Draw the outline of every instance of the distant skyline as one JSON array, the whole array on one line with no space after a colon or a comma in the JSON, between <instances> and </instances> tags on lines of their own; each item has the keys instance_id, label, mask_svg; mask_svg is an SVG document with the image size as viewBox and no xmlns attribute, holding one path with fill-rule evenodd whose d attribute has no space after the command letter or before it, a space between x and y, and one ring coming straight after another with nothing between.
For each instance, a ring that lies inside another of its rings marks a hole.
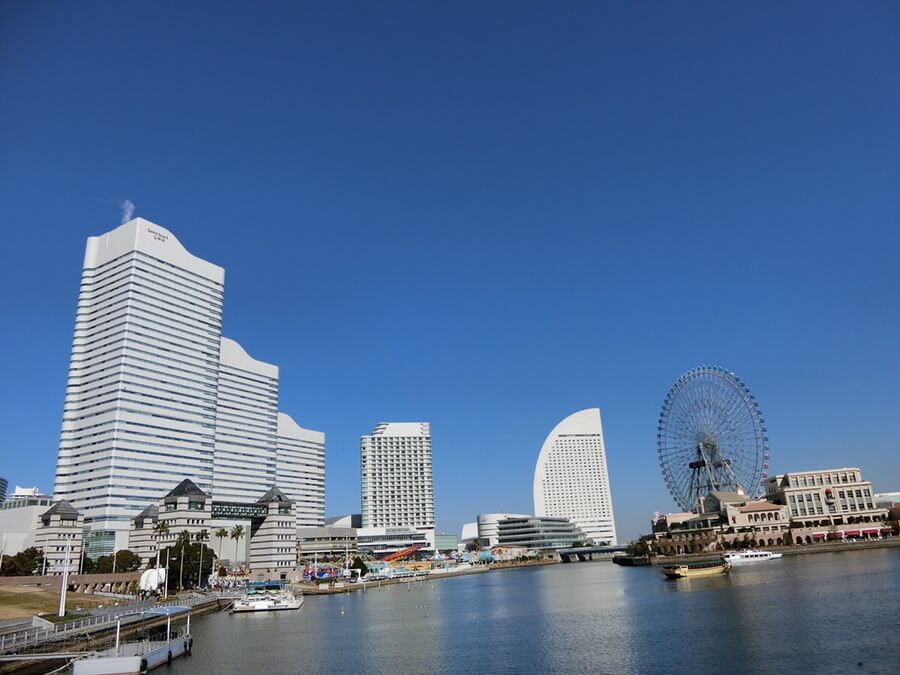
<instances>
[{"instance_id":1,"label":"distant skyline","mask_svg":"<svg viewBox=\"0 0 900 675\"><path fill-rule=\"evenodd\" d=\"M283 407L303 426L326 432L326 513L360 512L359 439L380 422L426 421L432 424L436 531L456 533L480 512L532 513L533 471L543 440L558 422L579 409L600 408L619 542L646 531L653 511L676 510L657 465L655 438L658 412L671 382L695 365L715 363L737 373L755 394L768 424L772 473L857 465L878 492L900 491L900 264L900 84L900 7L894 4L730 6L701 2L689 6L511 3L425 7L415 4L316 6L276 3L253 6L6 2L0 8L0 214L4 381L0 388L2 478L51 491L85 239L115 228L126 210L170 229L191 252L226 269L223 329L257 359L280 365Z\"/></svg>"}]
</instances>

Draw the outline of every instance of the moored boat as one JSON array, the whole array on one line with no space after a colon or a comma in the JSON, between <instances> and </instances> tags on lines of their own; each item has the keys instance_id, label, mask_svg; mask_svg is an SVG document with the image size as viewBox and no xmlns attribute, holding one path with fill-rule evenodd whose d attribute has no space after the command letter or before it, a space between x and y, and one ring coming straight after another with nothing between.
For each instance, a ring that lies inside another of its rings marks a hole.
<instances>
[{"instance_id":1,"label":"moored boat","mask_svg":"<svg viewBox=\"0 0 900 675\"><path fill-rule=\"evenodd\" d=\"M275 582L263 582L259 584L251 583L243 596L235 601L231 609L231 613L291 610L299 609L302 605L304 600L302 594L297 594L285 588L283 584Z\"/></svg>"},{"instance_id":2,"label":"moored boat","mask_svg":"<svg viewBox=\"0 0 900 675\"><path fill-rule=\"evenodd\" d=\"M761 562L773 560L781 558L783 554L779 553L774 553L767 551L762 551L751 549L742 551L727 553L723 556L726 561L731 564L741 564L755 562Z\"/></svg>"},{"instance_id":3,"label":"moored boat","mask_svg":"<svg viewBox=\"0 0 900 675\"><path fill-rule=\"evenodd\" d=\"M718 559L697 561L668 565L664 566L662 570L667 577L671 579L719 575L727 573L730 568L730 563L723 559Z\"/></svg>"}]
</instances>

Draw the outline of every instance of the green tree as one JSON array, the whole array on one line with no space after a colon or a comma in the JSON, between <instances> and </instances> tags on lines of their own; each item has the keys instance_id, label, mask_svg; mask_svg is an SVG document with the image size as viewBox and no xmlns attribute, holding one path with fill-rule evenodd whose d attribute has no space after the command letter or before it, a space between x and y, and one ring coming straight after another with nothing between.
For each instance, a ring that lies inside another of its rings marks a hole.
<instances>
[{"instance_id":1,"label":"green tree","mask_svg":"<svg viewBox=\"0 0 900 675\"><path fill-rule=\"evenodd\" d=\"M364 577L369 571L367 566L361 557L357 556L352 562L351 569L360 569L360 577Z\"/></svg>"},{"instance_id":2,"label":"green tree","mask_svg":"<svg viewBox=\"0 0 900 675\"><path fill-rule=\"evenodd\" d=\"M174 545L169 549L169 577L167 581L170 593L179 588L188 588L195 587L203 576L208 576L215 567L215 561L216 557L214 551L201 542L193 541L188 532L180 533Z\"/></svg>"},{"instance_id":3,"label":"green tree","mask_svg":"<svg viewBox=\"0 0 900 675\"><path fill-rule=\"evenodd\" d=\"M218 553L218 557L221 558L221 549L223 539L229 537L229 531L225 528L219 528L214 535L219 541Z\"/></svg>"},{"instance_id":4,"label":"green tree","mask_svg":"<svg viewBox=\"0 0 900 675\"><path fill-rule=\"evenodd\" d=\"M141 562L139 556L130 550L125 549L115 552L115 568L116 572L128 572L138 570ZM91 573L111 573L113 570L113 555L101 556L92 564ZM85 568L89 568L86 563Z\"/></svg>"},{"instance_id":5,"label":"green tree","mask_svg":"<svg viewBox=\"0 0 900 675\"><path fill-rule=\"evenodd\" d=\"M202 574L203 562L203 554L205 547L205 541L209 540L209 534L206 529L202 529L194 536L195 540L200 546L200 559L198 567L198 586L202 588L203 572Z\"/></svg>"},{"instance_id":6,"label":"green tree","mask_svg":"<svg viewBox=\"0 0 900 675\"><path fill-rule=\"evenodd\" d=\"M31 547L12 556L4 557L0 571L0 575L5 576L28 576L40 573L43 563L43 554L42 550L35 547Z\"/></svg>"},{"instance_id":7,"label":"green tree","mask_svg":"<svg viewBox=\"0 0 900 675\"><path fill-rule=\"evenodd\" d=\"M238 544L241 538L243 538L245 533L243 526L238 524L234 526L231 530L230 534L230 538L235 540L235 562L237 562L238 552Z\"/></svg>"}]
</instances>

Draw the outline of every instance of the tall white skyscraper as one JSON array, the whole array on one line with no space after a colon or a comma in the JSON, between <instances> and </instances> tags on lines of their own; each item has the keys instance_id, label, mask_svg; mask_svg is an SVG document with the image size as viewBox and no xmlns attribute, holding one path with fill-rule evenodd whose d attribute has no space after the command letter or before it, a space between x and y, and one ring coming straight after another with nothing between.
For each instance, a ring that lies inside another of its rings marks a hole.
<instances>
[{"instance_id":1,"label":"tall white skyscraper","mask_svg":"<svg viewBox=\"0 0 900 675\"><path fill-rule=\"evenodd\" d=\"M586 536L597 544L616 545L617 541L599 408L593 408L574 413L558 423L545 440L540 452L534 475L534 504L536 516L559 517L568 518L583 531Z\"/></svg>"},{"instance_id":2,"label":"tall white skyscraper","mask_svg":"<svg viewBox=\"0 0 900 675\"><path fill-rule=\"evenodd\" d=\"M276 465L279 385L279 372L276 366L253 359L237 342L224 337L221 341L217 387L215 442L212 495L214 499L233 501L245 501L252 495L259 497L276 484Z\"/></svg>"},{"instance_id":3,"label":"tall white skyscraper","mask_svg":"<svg viewBox=\"0 0 900 675\"><path fill-rule=\"evenodd\" d=\"M289 416L283 413L278 413L277 442L278 448L276 468L276 483L287 496L292 499L298 527L320 527L325 525L325 433L305 429L300 426Z\"/></svg>"},{"instance_id":4,"label":"tall white skyscraper","mask_svg":"<svg viewBox=\"0 0 900 675\"><path fill-rule=\"evenodd\" d=\"M383 528L404 527L431 531L432 537L435 524L432 463L432 443L429 423L381 423L376 426L372 433L361 437L361 502L362 528Z\"/></svg>"},{"instance_id":5,"label":"tall white skyscraper","mask_svg":"<svg viewBox=\"0 0 900 675\"><path fill-rule=\"evenodd\" d=\"M278 368L253 359L235 342L221 336L225 270L190 254L169 230L138 217L106 234L87 239L64 408L54 491L55 500L69 500L84 516L87 527L115 532L116 546L125 546L131 519L187 477L215 500L254 502L276 483L278 460Z\"/></svg>"}]
</instances>

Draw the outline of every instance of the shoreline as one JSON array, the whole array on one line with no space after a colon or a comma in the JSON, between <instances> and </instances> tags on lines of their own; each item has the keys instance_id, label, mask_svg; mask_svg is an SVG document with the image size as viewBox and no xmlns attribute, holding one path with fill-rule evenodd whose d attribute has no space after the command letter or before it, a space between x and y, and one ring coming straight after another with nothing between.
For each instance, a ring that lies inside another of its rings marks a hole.
<instances>
[{"instance_id":1,"label":"shoreline","mask_svg":"<svg viewBox=\"0 0 900 675\"><path fill-rule=\"evenodd\" d=\"M900 548L900 537L891 537L883 540L867 541L859 541L852 543L832 542L802 545L764 547L759 550L781 553L785 556L806 555L825 553L835 553L865 550L873 550L891 548ZM712 552L686 554L666 556L656 556L651 559L651 565L660 565L678 561L696 561L722 555L728 551L710 551Z\"/></svg>"},{"instance_id":2,"label":"shoreline","mask_svg":"<svg viewBox=\"0 0 900 675\"><path fill-rule=\"evenodd\" d=\"M436 574L425 574L394 579L386 579L375 581L345 582L345 586L338 588L322 588L318 585L308 584L298 584L305 596L328 595L347 593L354 591L362 591L383 586L441 580L448 578L530 567L561 564L559 560L542 560L520 563L497 563L486 565L479 565L466 569Z\"/></svg>"}]
</instances>

